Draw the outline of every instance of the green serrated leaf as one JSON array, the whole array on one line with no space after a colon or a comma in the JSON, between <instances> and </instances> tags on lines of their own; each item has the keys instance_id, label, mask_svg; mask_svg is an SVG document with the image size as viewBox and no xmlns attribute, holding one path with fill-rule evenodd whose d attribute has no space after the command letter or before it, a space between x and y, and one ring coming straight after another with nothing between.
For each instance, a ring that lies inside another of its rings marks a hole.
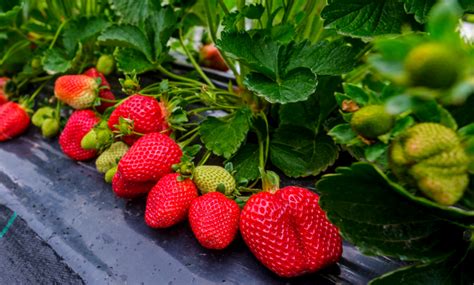
<instances>
[{"instance_id":1,"label":"green serrated leaf","mask_svg":"<svg viewBox=\"0 0 474 285\"><path fill-rule=\"evenodd\" d=\"M152 63L148 61L144 54L134 49L128 48L117 48L114 53L114 55L117 64L117 68L125 73L131 73L135 71L137 74L145 72L154 68L155 67Z\"/></svg>"},{"instance_id":2,"label":"green serrated leaf","mask_svg":"<svg viewBox=\"0 0 474 285\"><path fill-rule=\"evenodd\" d=\"M263 14L265 10L264 6L260 4L252 4L254 5L250 5L244 6L241 12L246 18L253 19L259 19Z\"/></svg>"},{"instance_id":3,"label":"green serrated leaf","mask_svg":"<svg viewBox=\"0 0 474 285\"><path fill-rule=\"evenodd\" d=\"M316 76L308 69L302 68L298 69L295 69L278 80L274 80L258 73L251 73L245 78L244 83L248 88L249 90L254 92L259 96L264 98L271 103L282 103L282 104L307 100L306 99L315 92L317 84ZM295 90L299 90L296 93Z\"/></svg>"},{"instance_id":4,"label":"green serrated leaf","mask_svg":"<svg viewBox=\"0 0 474 285\"><path fill-rule=\"evenodd\" d=\"M462 242L464 229L432 215L430 211L411 201L394 191L391 184L383 174L373 166L367 163L357 163L349 167L341 167L337 169L337 173L324 176L317 184L317 190L321 192L320 205L326 212L328 217L340 230L344 238L355 245L365 254L390 256L399 258L403 260L421 260L425 262L445 257L453 253L456 244Z\"/></svg>"},{"instance_id":5,"label":"green serrated leaf","mask_svg":"<svg viewBox=\"0 0 474 285\"><path fill-rule=\"evenodd\" d=\"M338 150L331 137L321 133L317 134L312 130L296 126L288 125L282 125L276 131L271 142L270 151L270 157L273 164L284 172L288 177L305 177L318 174L334 163L338 155Z\"/></svg>"},{"instance_id":6,"label":"green serrated leaf","mask_svg":"<svg viewBox=\"0 0 474 285\"><path fill-rule=\"evenodd\" d=\"M257 179L260 175L258 167L259 167L259 149L258 145L254 144L249 144L247 143L239 149L239 151L230 159L236 172L235 175L236 180L239 181L244 179L250 181Z\"/></svg>"},{"instance_id":7,"label":"green serrated leaf","mask_svg":"<svg viewBox=\"0 0 474 285\"><path fill-rule=\"evenodd\" d=\"M1 13L0 14L0 29L6 28L11 26L12 25L13 25L17 18L19 13L22 9L20 6L16 6L11 9L11 10Z\"/></svg>"},{"instance_id":8,"label":"green serrated leaf","mask_svg":"<svg viewBox=\"0 0 474 285\"><path fill-rule=\"evenodd\" d=\"M90 18L82 17L68 22L64 29L63 36L63 43L67 53L71 55L74 54L77 44L93 37L101 32L111 24L107 19L103 18L94 17Z\"/></svg>"},{"instance_id":9,"label":"green serrated leaf","mask_svg":"<svg viewBox=\"0 0 474 285\"><path fill-rule=\"evenodd\" d=\"M321 41L314 45L312 45L307 41L294 47L294 49L291 55L292 57L287 68L291 69L299 67L308 67L315 73L319 75L339 75L350 72L357 64L362 50L365 46L362 42L354 40L350 42L345 39L340 39L331 42L327 41Z\"/></svg>"},{"instance_id":10,"label":"green serrated leaf","mask_svg":"<svg viewBox=\"0 0 474 285\"><path fill-rule=\"evenodd\" d=\"M216 155L229 159L237 151L245 139L250 127L250 119L252 114L249 108L245 107L240 109L239 109L232 114L224 118L207 117L201 124L199 129L201 140L207 149L212 151Z\"/></svg>"},{"instance_id":11,"label":"green serrated leaf","mask_svg":"<svg viewBox=\"0 0 474 285\"><path fill-rule=\"evenodd\" d=\"M336 143L346 145L352 144L357 138L357 133L352 129L351 125L347 123L348 124L340 124L331 129L328 133L328 135L332 137Z\"/></svg>"},{"instance_id":12,"label":"green serrated leaf","mask_svg":"<svg viewBox=\"0 0 474 285\"><path fill-rule=\"evenodd\" d=\"M138 1L134 0L108 0L111 7L115 14L119 16L120 22L128 24L137 25L142 25L151 13L159 9L159 1L149 0L142 0Z\"/></svg>"},{"instance_id":13,"label":"green serrated leaf","mask_svg":"<svg viewBox=\"0 0 474 285\"><path fill-rule=\"evenodd\" d=\"M406 19L406 15L403 8L403 3L397 0L381 0L377 1L367 0L329 0L327 5L323 10L321 15L325 20L326 27L336 29L339 33L356 37L370 37L387 34L399 34Z\"/></svg>"},{"instance_id":14,"label":"green serrated leaf","mask_svg":"<svg viewBox=\"0 0 474 285\"><path fill-rule=\"evenodd\" d=\"M374 285L383 285L414 284L440 284L447 285L472 284L474 277L474 273L471 269L474 262L474 254L472 251L468 252L466 248L466 243L462 243L459 252L448 258L443 260L426 263L417 264L405 267L385 274L371 281L369 284Z\"/></svg>"},{"instance_id":15,"label":"green serrated leaf","mask_svg":"<svg viewBox=\"0 0 474 285\"><path fill-rule=\"evenodd\" d=\"M101 44L119 47L131 48L139 51L144 54L147 60L153 61L152 50L150 43L143 31L136 27L131 25L115 25L105 29L102 33L98 38L98 40Z\"/></svg>"},{"instance_id":16,"label":"green serrated leaf","mask_svg":"<svg viewBox=\"0 0 474 285\"><path fill-rule=\"evenodd\" d=\"M72 66L72 59L68 58L68 57L62 49L57 48L53 48L45 51L44 56L42 62L44 70L51 74L64 73L69 70Z\"/></svg>"},{"instance_id":17,"label":"green serrated leaf","mask_svg":"<svg viewBox=\"0 0 474 285\"><path fill-rule=\"evenodd\" d=\"M404 4L405 10L408 14L414 14L416 21L423 24L427 22L428 14L432 7L436 2L436 0L403 0Z\"/></svg>"},{"instance_id":18,"label":"green serrated leaf","mask_svg":"<svg viewBox=\"0 0 474 285\"><path fill-rule=\"evenodd\" d=\"M448 42L455 44L459 44L461 40L459 34L455 32L459 24L459 20L463 13L462 9L456 0L446 0L440 2L434 6L429 16L430 18L428 22L428 31L432 39Z\"/></svg>"}]
</instances>

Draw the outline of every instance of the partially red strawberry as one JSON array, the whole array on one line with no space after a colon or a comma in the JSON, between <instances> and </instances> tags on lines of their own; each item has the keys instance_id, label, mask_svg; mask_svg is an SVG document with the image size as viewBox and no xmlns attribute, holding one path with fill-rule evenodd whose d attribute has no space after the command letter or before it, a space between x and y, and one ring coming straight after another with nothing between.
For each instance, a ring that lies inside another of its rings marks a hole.
<instances>
[{"instance_id":1,"label":"partially red strawberry","mask_svg":"<svg viewBox=\"0 0 474 285\"><path fill-rule=\"evenodd\" d=\"M120 122L120 118L126 119L133 123L133 131L143 134L162 131L163 115L159 103L156 99L146 96L136 94L129 97L114 110L111 115L108 122L109 128L113 130L118 130L117 126ZM124 136L123 140L128 144L131 145L140 137L136 135L133 134Z\"/></svg>"},{"instance_id":2,"label":"partially red strawberry","mask_svg":"<svg viewBox=\"0 0 474 285\"><path fill-rule=\"evenodd\" d=\"M83 74L96 79L99 78L101 79L99 94L99 97L105 99L110 100L114 100L116 99L114 95L111 90L109 82L108 82L103 74L99 72L96 68L92 67L85 71ZM102 113L108 108L114 105L114 104L115 103L102 101L101 105L97 106L96 109L98 112Z\"/></svg>"},{"instance_id":3,"label":"partially red strawberry","mask_svg":"<svg viewBox=\"0 0 474 285\"><path fill-rule=\"evenodd\" d=\"M96 150L86 150L81 147L81 140L100 120L93 111L89 110L78 110L73 113L67 122L65 127L60 136L59 141L60 146L64 153L74 160L87 160L92 158L96 156L97 152Z\"/></svg>"},{"instance_id":4,"label":"partially red strawberry","mask_svg":"<svg viewBox=\"0 0 474 285\"><path fill-rule=\"evenodd\" d=\"M268 268L280 276L285 277L291 277L313 272L338 261L342 253L342 241L338 229L328 221L325 214L318 204L319 196L311 191L304 188L290 186L281 189L274 194L267 192L263 192L253 195L246 204L241 214L240 228L243 239L255 256Z\"/></svg>"},{"instance_id":5,"label":"partially red strawberry","mask_svg":"<svg viewBox=\"0 0 474 285\"><path fill-rule=\"evenodd\" d=\"M161 101L160 100L159 104L161 111L160 127L159 128L161 133L168 135L169 135L173 132L172 131L170 128L170 126L167 120L170 114L169 110L167 108L165 103Z\"/></svg>"},{"instance_id":6,"label":"partially red strawberry","mask_svg":"<svg viewBox=\"0 0 474 285\"><path fill-rule=\"evenodd\" d=\"M75 109L84 109L92 107L96 98L97 98L99 87L96 80L86 75L65 75L58 78L55 83L54 93L57 98Z\"/></svg>"},{"instance_id":7,"label":"partially red strawberry","mask_svg":"<svg viewBox=\"0 0 474 285\"><path fill-rule=\"evenodd\" d=\"M30 121L28 114L22 106L14 102L8 102L0 106L0 142L8 140L21 134L26 130L29 125Z\"/></svg>"},{"instance_id":8,"label":"partially red strawberry","mask_svg":"<svg viewBox=\"0 0 474 285\"><path fill-rule=\"evenodd\" d=\"M189 207L191 203L198 195L197 189L191 179L185 179L181 181L178 181L179 173L170 173L159 180L157 184L153 188L148 195L145 214L145 220L148 226L155 228L164 228L172 226L186 219Z\"/></svg>"},{"instance_id":9,"label":"partially red strawberry","mask_svg":"<svg viewBox=\"0 0 474 285\"><path fill-rule=\"evenodd\" d=\"M156 181L142 182L136 182L125 180L120 172L121 171L117 171L114 176L112 182L112 188L115 194L119 197L129 199L135 198L143 195L149 192L153 187L156 183Z\"/></svg>"},{"instance_id":10,"label":"partially red strawberry","mask_svg":"<svg viewBox=\"0 0 474 285\"><path fill-rule=\"evenodd\" d=\"M200 52L200 61L204 66L208 67L222 71L226 71L229 69L224 60L218 49L216 48L214 44L206 44L201 47Z\"/></svg>"},{"instance_id":11,"label":"partially red strawberry","mask_svg":"<svg viewBox=\"0 0 474 285\"><path fill-rule=\"evenodd\" d=\"M229 199L223 194L219 192L210 192L192 201L189 211L189 221L193 232L201 245L206 248L213 249L225 249L234 239L238 230L240 211L238 204L234 201Z\"/></svg>"},{"instance_id":12,"label":"partially red strawberry","mask_svg":"<svg viewBox=\"0 0 474 285\"><path fill-rule=\"evenodd\" d=\"M150 133L140 138L121 159L118 165L118 169L126 180L135 181L157 181L165 175L172 172L172 165L179 163L182 155L182 151L178 144L169 137L160 133Z\"/></svg>"},{"instance_id":13,"label":"partially red strawberry","mask_svg":"<svg viewBox=\"0 0 474 285\"><path fill-rule=\"evenodd\" d=\"M5 85L9 79L10 78L4 77L0 77L0 105L2 105L9 101L5 93L4 88Z\"/></svg>"}]
</instances>

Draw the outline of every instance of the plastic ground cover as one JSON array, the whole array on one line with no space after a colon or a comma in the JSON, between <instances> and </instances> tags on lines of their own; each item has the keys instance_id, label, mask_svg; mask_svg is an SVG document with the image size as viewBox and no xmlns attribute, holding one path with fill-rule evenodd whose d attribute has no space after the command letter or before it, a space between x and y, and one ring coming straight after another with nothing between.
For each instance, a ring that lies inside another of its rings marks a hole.
<instances>
[{"instance_id":1,"label":"plastic ground cover","mask_svg":"<svg viewBox=\"0 0 474 285\"><path fill-rule=\"evenodd\" d=\"M29 253L30 271L38 270L37 276L47 276L39 283L54 283L58 277L61 283L114 284L212 284L364 284L374 277L400 266L400 263L381 257L368 257L361 254L351 245L345 243L343 257L339 263L318 273L292 279L279 278L260 264L251 254L240 237L226 250L218 252L206 250L200 246L193 236L188 224L184 223L166 230L154 230L147 227L143 220L145 199L129 201L115 197L110 186L103 181L103 177L95 170L93 162L80 163L70 160L60 151L57 140L46 140L31 126L28 133L14 140L0 144L0 204L4 210L0 213L0 232L6 225L14 212L17 216L10 229L0 240L0 284L9 284L8 280L21 280L26 260L17 257ZM23 219L26 223L22 227L29 231L30 240L13 230ZM43 251L49 251L51 262L62 266L51 266L40 258ZM14 242L23 243L12 251ZM11 262L22 265L15 267L10 266Z\"/></svg>"}]
</instances>

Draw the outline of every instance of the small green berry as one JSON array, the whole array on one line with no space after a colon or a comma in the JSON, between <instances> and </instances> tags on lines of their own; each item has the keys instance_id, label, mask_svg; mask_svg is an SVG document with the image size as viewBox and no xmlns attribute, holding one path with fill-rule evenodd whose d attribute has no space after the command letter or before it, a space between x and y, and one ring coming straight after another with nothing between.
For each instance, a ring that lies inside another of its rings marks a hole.
<instances>
[{"instance_id":1,"label":"small green berry","mask_svg":"<svg viewBox=\"0 0 474 285\"><path fill-rule=\"evenodd\" d=\"M57 119L51 118L45 119L41 127L43 137L50 138L56 136L59 131L59 123Z\"/></svg>"},{"instance_id":2,"label":"small green berry","mask_svg":"<svg viewBox=\"0 0 474 285\"><path fill-rule=\"evenodd\" d=\"M370 139L374 139L388 132L392 129L394 122L394 117L386 112L384 106L378 105L371 105L362 108L355 112L352 117L351 121L351 125L354 130L359 134L364 137Z\"/></svg>"}]
</instances>

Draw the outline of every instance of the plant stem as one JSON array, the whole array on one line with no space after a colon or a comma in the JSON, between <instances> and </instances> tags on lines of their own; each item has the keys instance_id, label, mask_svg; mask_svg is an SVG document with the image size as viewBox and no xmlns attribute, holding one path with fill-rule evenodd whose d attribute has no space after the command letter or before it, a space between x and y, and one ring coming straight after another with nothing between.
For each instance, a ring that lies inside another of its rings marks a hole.
<instances>
[{"instance_id":1,"label":"plant stem","mask_svg":"<svg viewBox=\"0 0 474 285\"><path fill-rule=\"evenodd\" d=\"M56 32L52 42L51 43L49 47L49 49L52 49L54 46L58 38L60 33L67 22L68 21L63 21L58 28Z\"/></svg>"},{"instance_id":2,"label":"plant stem","mask_svg":"<svg viewBox=\"0 0 474 285\"><path fill-rule=\"evenodd\" d=\"M204 155L201 159L198 164L198 166L204 165L207 161L211 155L212 154L210 150L206 149L206 151Z\"/></svg>"},{"instance_id":3,"label":"plant stem","mask_svg":"<svg viewBox=\"0 0 474 285\"><path fill-rule=\"evenodd\" d=\"M215 86L212 82L202 70L200 66L199 66L194 58L186 46L183 38L182 31L183 30L179 29L179 40L181 47L182 47L191 63L194 67L203 80L210 86L213 88L215 88Z\"/></svg>"},{"instance_id":4,"label":"plant stem","mask_svg":"<svg viewBox=\"0 0 474 285\"><path fill-rule=\"evenodd\" d=\"M192 83L197 85L201 85L202 87L202 83L198 81L175 74L167 70L160 65L157 68L158 70L167 76L174 79L179 80L186 82Z\"/></svg>"}]
</instances>

